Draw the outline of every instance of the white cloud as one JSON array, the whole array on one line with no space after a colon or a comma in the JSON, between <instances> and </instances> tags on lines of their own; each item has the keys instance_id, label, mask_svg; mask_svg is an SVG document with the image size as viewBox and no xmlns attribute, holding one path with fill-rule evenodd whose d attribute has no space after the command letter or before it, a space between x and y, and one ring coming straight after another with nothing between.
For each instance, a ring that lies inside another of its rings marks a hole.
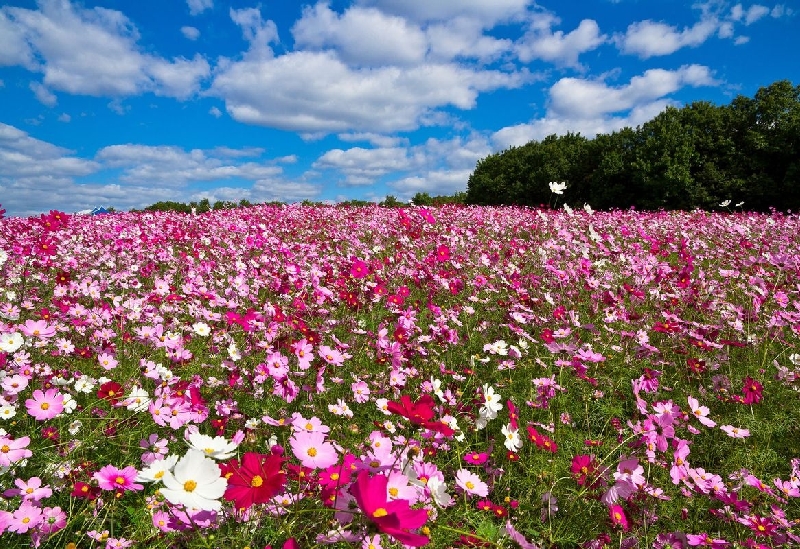
<instances>
[{"instance_id":1,"label":"white cloud","mask_svg":"<svg viewBox=\"0 0 800 549\"><path fill-rule=\"evenodd\" d=\"M399 15L423 22L432 21L446 21L460 16L475 17L485 22L487 28L494 26L497 22L510 20L521 16L533 1L529 0L368 0L358 0L357 4L367 6L374 6L385 12Z\"/></svg>"},{"instance_id":2,"label":"white cloud","mask_svg":"<svg viewBox=\"0 0 800 549\"><path fill-rule=\"evenodd\" d=\"M66 123L68 123L72 120L70 115L66 113L62 113L58 118L58 121Z\"/></svg>"},{"instance_id":3,"label":"white cloud","mask_svg":"<svg viewBox=\"0 0 800 549\"><path fill-rule=\"evenodd\" d=\"M734 41L735 46L736 45L742 45L748 43L750 40L750 38L746 36L738 36Z\"/></svg>"},{"instance_id":4,"label":"white cloud","mask_svg":"<svg viewBox=\"0 0 800 549\"><path fill-rule=\"evenodd\" d=\"M277 175L283 172L281 168L270 164L255 162L236 163L229 160L231 156L230 152L195 149L189 151L173 146L151 146L132 144L106 146L95 155L97 160L112 168L122 168L123 172L119 179L125 183L155 185L166 187L181 187L191 182L204 181L215 181L236 178L255 180ZM251 155L253 150L248 150L247 155Z\"/></svg>"},{"instance_id":5,"label":"white cloud","mask_svg":"<svg viewBox=\"0 0 800 549\"><path fill-rule=\"evenodd\" d=\"M0 66L10 66L19 65L28 68L35 66L34 59L34 54L26 40L24 30L19 27L8 15L10 8L4 7L0 9Z\"/></svg>"},{"instance_id":6,"label":"white cloud","mask_svg":"<svg viewBox=\"0 0 800 549\"><path fill-rule=\"evenodd\" d=\"M210 93L224 99L228 113L237 121L296 131L325 133L355 131L384 133L418 128L427 116L439 108L449 105L461 109L473 109L479 92L521 86L526 75L465 68L450 64L424 64L404 69L385 67L370 69L353 69L340 61L332 51L320 52L294 52L271 59L246 60L230 63L215 76Z\"/></svg>"},{"instance_id":7,"label":"white cloud","mask_svg":"<svg viewBox=\"0 0 800 549\"><path fill-rule=\"evenodd\" d=\"M473 58L481 60L490 60L500 57L505 53L511 50L513 44L510 39L502 39L484 34L486 22L474 17L461 16L452 18L440 23L432 24L427 27L426 32L429 48L428 59L448 60L458 58Z\"/></svg>"},{"instance_id":8,"label":"white cloud","mask_svg":"<svg viewBox=\"0 0 800 549\"><path fill-rule=\"evenodd\" d=\"M634 76L626 86L610 87L601 81L572 78L563 78L553 85L550 91L548 111L561 117L572 119L583 119L605 114L625 111L638 105L656 100L674 92L685 86L707 86L716 84L709 68L701 65L686 65L676 70L650 69L641 76Z\"/></svg>"},{"instance_id":9,"label":"white cloud","mask_svg":"<svg viewBox=\"0 0 800 549\"><path fill-rule=\"evenodd\" d=\"M339 133L337 136L340 140L347 142L353 142L364 141L378 147L394 147L408 144L408 138L368 132Z\"/></svg>"},{"instance_id":10,"label":"white cloud","mask_svg":"<svg viewBox=\"0 0 800 549\"><path fill-rule=\"evenodd\" d=\"M337 149L330 150L325 153L313 164L313 168L320 169L336 169L346 175L346 184L355 185L372 184L380 177L389 173L408 170L415 164L415 160L407 155L407 149L399 147L367 149L356 147L347 150ZM417 159L418 165L421 159Z\"/></svg>"},{"instance_id":11,"label":"white cloud","mask_svg":"<svg viewBox=\"0 0 800 549\"><path fill-rule=\"evenodd\" d=\"M200 35L200 31L197 28L189 26L183 26L180 30L184 37L188 39L193 41L198 39Z\"/></svg>"},{"instance_id":12,"label":"white cloud","mask_svg":"<svg viewBox=\"0 0 800 549\"><path fill-rule=\"evenodd\" d=\"M98 170L100 165L94 162L70 156L71 151L34 138L18 128L0 122L0 179L14 179L35 177L39 176L68 177L88 175Z\"/></svg>"},{"instance_id":13,"label":"white cloud","mask_svg":"<svg viewBox=\"0 0 800 549\"><path fill-rule=\"evenodd\" d=\"M207 10L213 8L213 0L187 0L188 7L191 15L194 16L198 15Z\"/></svg>"},{"instance_id":14,"label":"white cloud","mask_svg":"<svg viewBox=\"0 0 800 549\"><path fill-rule=\"evenodd\" d=\"M466 190L468 180L472 170L436 170L428 172L423 175L406 177L389 183L388 187L396 193L399 200L406 201L419 192L427 193L432 196L449 195Z\"/></svg>"},{"instance_id":15,"label":"white cloud","mask_svg":"<svg viewBox=\"0 0 800 549\"><path fill-rule=\"evenodd\" d=\"M770 13L770 9L765 6L759 5L753 5L746 12L744 21L745 25L749 25L762 18Z\"/></svg>"},{"instance_id":16,"label":"white cloud","mask_svg":"<svg viewBox=\"0 0 800 549\"><path fill-rule=\"evenodd\" d=\"M684 47L696 47L704 42L719 29L719 22L714 18L703 18L692 26L679 31L677 27L663 23L647 20L634 23L628 27L625 35L618 35L614 38L623 53L636 55L643 59L670 54Z\"/></svg>"},{"instance_id":17,"label":"white cloud","mask_svg":"<svg viewBox=\"0 0 800 549\"><path fill-rule=\"evenodd\" d=\"M31 82L29 87L34 93L38 101L45 105L49 107L54 107L57 103L57 97L51 92L45 86L38 82Z\"/></svg>"},{"instance_id":18,"label":"white cloud","mask_svg":"<svg viewBox=\"0 0 800 549\"><path fill-rule=\"evenodd\" d=\"M276 24L270 20L262 20L260 8L248 8L237 10L231 8L229 12L231 19L241 28L244 39L249 42L250 46L248 57L253 58L268 58L272 57L273 53L269 45L274 42L278 42L279 38Z\"/></svg>"},{"instance_id":19,"label":"white cloud","mask_svg":"<svg viewBox=\"0 0 800 549\"><path fill-rule=\"evenodd\" d=\"M338 15L326 3L319 3L313 7L306 7L301 18L291 27L296 46L318 50L335 48L342 60L350 64L375 66L415 64L424 61L427 49L426 35L419 27L409 24L404 18L394 15L387 15L376 9L353 7Z\"/></svg>"},{"instance_id":20,"label":"white cloud","mask_svg":"<svg viewBox=\"0 0 800 549\"><path fill-rule=\"evenodd\" d=\"M9 7L2 8L3 21L12 20L14 24L11 36L11 55L0 53L8 63L21 65L44 74L44 84L50 88L76 94L100 96L125 96L151 92L162 95L184 98L197 91L201 79L210 74L210 68L204 59L197 57L190 61L180 58L171 61L141 52L137 45L139 34L133 23L121 12L104 8L84 9L60 0L40 0L38 10ZM26 49L22 49L16 36L23 36ZM31 60L30 52L34 52L38 62Z\"/></svg>"},{"instance_id":21,"label":"white cloud","mask_svg":"<svg viewBox=\"0 0 800 549\"><path fill-rule=\"evenodd\" d=\"M545 117L533 121L503 128L492 134L491 140L497 150L503 150L513 146L521 146L533 140L540 141L550 135L564 135L568 133L578 133L590 139L601 133L610 133L625 127L636 127L652 119L669 106L677 106L677 102L667 99L661 99L633 107L626 115L618 116L599 115L581 118L564 118L549 112Z\"/></svg>"},{"instance_id":22,"label":"white cloud","mask_svg":"<svg viewBox=\"0 0 800 549\"><path fill-rule=\"evenodd\" d=\"M635 127L649 121L669 106L678 106L677 102L667 96L685 87L713 86L718 84L707 67L700 65L687 65L673 71L652 68L642 75L633 77L628 84L615 87L609 86L602 81L571 78L562 78L550 88L547 111L544 117L526 123L505 127L492 134L491 140L496 150L502 150L512 146L522 145L532 140L541 140L550 134L562 135L568 132L579 133L589 138L601 133L609 133L625 127Z\"/></svg>"},{"instance_id":23,"label":"white cloud","mask_svg":"<svg viewBox=\"0 0 800 549\"><path fill-rule=\"evenodd\" d=\"M535 59L539 59L564 66L579 67L578 58L580 54L593 50L608 41L608 37L601 34L598 24L594 20L588 19L582 20L577 28L566 34L562 31L553 32L550 27L559 23L559 19L547 13L537 13L532 16L528 30L514 48L520 60L526 63Z\"/></svg>"}]
</instances>

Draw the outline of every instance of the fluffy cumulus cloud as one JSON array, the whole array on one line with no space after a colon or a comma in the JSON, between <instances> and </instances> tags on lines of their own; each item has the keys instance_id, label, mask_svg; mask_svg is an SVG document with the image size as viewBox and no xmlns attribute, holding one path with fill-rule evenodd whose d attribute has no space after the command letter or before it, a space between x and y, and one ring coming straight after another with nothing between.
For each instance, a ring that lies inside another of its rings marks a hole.
<instances>
[{"instance_id":1,"label":"fluffy cumulus cloud","mask_svg":"<svg viewBox=\"0 0 800 549\"><path fill-rule=\"evenodd\" d=\"M334 149L326 152L314 163L313 168L324 170L328 169L339 171L346 176L345 182L352 185L371 184L382 176L392 172L405 171L420 163L422 159L409 156L407 148L401 147L388 147L368 149L357 147L346 150Z\"/></svg>"},{"instance_id":2,"label":"fluffy cumulus cloud","mask_svg":"<svg viewBox=\"0 0 800 549\"><path fill-rule=\"evenodd\" d=\"M681 29L665 23L648 20L637 22L630 25L624 35L616 36L618 46L623 53L636 55L643 59L671 54L684 47L696 47L703 43L718 30L720 24L716 18L702 19L692 26Z\"/></svg>"},{"instance_id":3,"label":"fluffy cumulus cloud","mask_svg":"<svg viewBox=\"0 0 800 549\"><path fill-rule=\"evenodd\" d=\"M531 122L510 126L497 131L492 136L493 143L500 149L523 144L533 139L542 139L548 135L575 132L591 137L599 133L608 133L627 126L634 127L651 119L669 106L678 104L668 96L685 87L713 86L719 84L708 67L700 65L687 65L675 70L652 69L632 78L627 84L620 86L610 86L603 81L567 77L559 80L550 89L546 116Z\"/></svg>"},{"instance_id":4,"label":"fluffy cumulus cloud","mask_svg":"<svg viewBox=\"0 0 800 549\"><path fill-rule=\"evenodd\" d=\"M199 90L201 80L210 74L210 65L199 55L190 60L179 58L169 60L143 52L137 45L139 35L135 26L122 12L103 8L84 9L61 0L41 0L37 10L5 6L0 11L0 53L0 61L6 64L20 65L44 74L43 83L49 88L76 94L100 96L127 96L148 92L180 98L188 97ZM2 32L11 24L11 33Z\"/></svg>"},{"instance_id":5,"label":"fluffy cumulus cloud","mask_svg":"<svg viewBox=\"0 0 800 549\"><path fill-rule=\"evenodd\" d=\"M315 6L305 8L302 17L292 28L295 45L305 49L323 50L329 48L335 48L343 61L349 64L374 66L415 64L424 61L427 50L426 34L417 26L412 24L402 17L383 13L377 9L356 7L345 10L342 14L336 14L326 3L320 3Z\"/></svg>"},{"instance_id":6,"label":"fluffy cumulus cloud","mask_svg":"<svg viewBox=\"0 0 800 549\"><path fill-rule=\"evenodd\" d=\"M231 63L219 72L213 82L211 93L225 100L227 112L237 121L303 132L319 132L323 133L361 131L382 133L417 129L432 111L447 106L463 109L473 109L479 92L520 86L525 81L525 74L467 68L453 64L426 63L402 69L394 66L371 68L355 68L346 64L330 51L298 51L272 58L247 59Z\"/></svg>"},{"instance_id":7,"label":"fluffy cumulus cloud","mask_svg":"<svg viewBox=\"0 0 800 549\"><path fill-rule=\"evenodd\" d=\"M608 41L608 37L602 34L596 21L589 19L582 20L576 28L569 32L559 31L553 31L552 27L559 24L560 20L551 13L543 12L537 12L531 15L526 33L515 46L515 50L520 60L526 63L536 59L553 63L560 66L579 67L578 58L580 54L593 50Z\"/></svg>"}]
</instances>

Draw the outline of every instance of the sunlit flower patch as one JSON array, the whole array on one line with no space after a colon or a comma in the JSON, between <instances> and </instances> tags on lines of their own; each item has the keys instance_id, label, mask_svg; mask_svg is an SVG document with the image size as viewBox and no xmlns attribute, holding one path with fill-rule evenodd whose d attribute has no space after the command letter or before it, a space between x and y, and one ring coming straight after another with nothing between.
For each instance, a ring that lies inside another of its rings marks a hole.
<instances>
[{"instance_id":1,"label":"sunlit flower patch","mask_svg":"<svg viewBox=\"0 0 800 549\"><path fill-rule=\"evenodd\" d=\"M193 216L168 213L121 214L77 218L56 211L33 219L0 219L0 538L1 547L303 547L341 543L367 549L386 547L771 547L800 545L800 238L800 218L795 215L726 214L505 208L361 208L265 206Z\"/></svg>"}]
</instances>

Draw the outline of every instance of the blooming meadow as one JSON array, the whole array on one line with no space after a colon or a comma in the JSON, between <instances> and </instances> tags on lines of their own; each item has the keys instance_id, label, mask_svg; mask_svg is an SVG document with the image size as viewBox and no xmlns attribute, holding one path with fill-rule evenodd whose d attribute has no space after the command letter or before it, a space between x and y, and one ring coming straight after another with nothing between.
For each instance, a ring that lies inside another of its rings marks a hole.
<instances>
[{"instance_id":1,"label":"blooming meadow","mask_svg":"<svg viewBox=\"0 0 800 549\"><path fill-rule=\"evenodd\" d=\"M3 547L271 547L301 548L325 544L372 549L387 547L772 547L800 546L800 216L779 214L557 210L461 207L423 208L262 206L194 215L158 212L75 217L55 211L37 218L0 218L0 542Z\"/></svg>"}]
</instances>

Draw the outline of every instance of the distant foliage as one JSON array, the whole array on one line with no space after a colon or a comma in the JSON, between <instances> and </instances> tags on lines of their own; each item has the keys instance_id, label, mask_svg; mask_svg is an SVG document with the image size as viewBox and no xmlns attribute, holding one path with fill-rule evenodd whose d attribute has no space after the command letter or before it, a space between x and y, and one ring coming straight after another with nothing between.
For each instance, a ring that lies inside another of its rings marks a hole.
<instances>
[{"instance_id":1,"label":"distant foliage","mask_svg":"<svg viewBox=\"0 0 800 549\"><path fill-rule=\"evenodd\" d=\"M625 128L610 134L601 134L590 140L578 134L554 135L489 156L479 161L469 180L465 200L467 204L540 206L549 204L553 197L549 189L549 182L565 181L568 187L559 201L575 205L586 203L600 209L637 207L646 210L669 209L719 209L726 200L752 211L800 209L800 88L785 80L760 89L753 98L739 96L728 105L717 106L707 102L694 102L679 109L671 107L636 129Z\"/></svg>"}]
</instances>

